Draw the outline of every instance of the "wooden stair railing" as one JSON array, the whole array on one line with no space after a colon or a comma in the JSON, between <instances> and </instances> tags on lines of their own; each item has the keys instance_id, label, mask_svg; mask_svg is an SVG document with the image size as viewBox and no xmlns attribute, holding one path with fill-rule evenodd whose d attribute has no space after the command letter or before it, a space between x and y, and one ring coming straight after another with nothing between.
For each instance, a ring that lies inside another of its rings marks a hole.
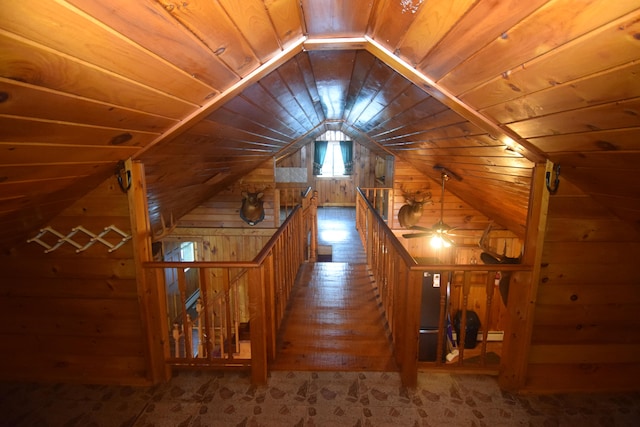
<instances>
[{"instance_id":1,"label":"wooden stair railing","mask_svg":"<svg viewBox=\"0 0 640 427\"><path fill-rule=\"evenodd\" d=\"M379 187L367 188L361 187L360 189L366 199L370 201L373 207L383 219L389 224L391 224L389 221L392 215L393 200L394 196L393 188L387 187Z\"/></svg>"},{"instance_id":2,"label":"wooden stair railing","mask_svg":"<svg viewBox=\"0 0 640 427\"><path fill-rule=\"evenodd\" d=\"M173 269L177 272L180 304L182 308L178 321L171 319L163 325L163 334L167 339L164 347L166 363L173 366L193 366L222 368L250 368L253 384L266 384L269 362L275 358L277 331L281 325L299 267L307 259L317 237L317 226L312 223L318 217L309 191L305 209L301 204L296 207L252 261L201 262L149 262L144 264L144 268L155 271L155 284L165 305L159 308L167 320L165 269ZM248 300L250 348L244 349L246 342L240 342L239 300ZM186 295L187 283L185 269L197 269L199 297L191 307L187 307L187 301L190 296ZM214 272L223 277L223 291L214 296L211 285L211 276ZM232 278L231 272L239 269L241 273Z\"/></svg>"},{"instance_id":3,"label":"wooden stair railing","mask_svg":"<svg viewBox=\"0 0 640 427\"><path fill-rule=\"evenodd\" d=\"M490 325L494 291L494 279L498 272L532 272L532 266L517 264L485 265L481 264L459 265L419 265L398 239L364 192L358 189L356 204L356 226L366 252L368 265L378 286L378 295L385 313L385 319L388 325L400 374L404 385L411 387L416 385L418 369L427 369L452 370L461 372L498 374L499 365L489 366L487 359L487 347L488 327L483 328L483 337L480 350L479 363L465 363L464 348L467 325L467 311L469 303L469 292L472 281L486 280L484 305L487 307L483 325ZM423 273L440 272L444 282L440 289L440 314L436 354L445 356L448 342L446 336L448 303L447 289L462 287L462 308L459 341L461 345L456 363L448 363L440 357L436 357L436 362L418 362L418 350ZM445 277L453 277L452 283L446 283ZM503 354L500 364L509 356Z\"/></svg>"}]
</instances>

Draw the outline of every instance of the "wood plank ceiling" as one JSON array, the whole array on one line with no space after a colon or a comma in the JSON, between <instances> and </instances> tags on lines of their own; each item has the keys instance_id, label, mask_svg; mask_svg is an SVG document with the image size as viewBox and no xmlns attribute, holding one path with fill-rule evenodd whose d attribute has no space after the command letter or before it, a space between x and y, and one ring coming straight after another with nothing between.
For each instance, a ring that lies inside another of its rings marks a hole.
<instances>
[{"instance_id":1,"label":"wood plank ceiling","mask_svg":"<svg viewBox=\"0 0 640 427\"><path fill-rule=\"evenodd\" d=\"M437 181L440 175L432 166L444 165L464 179L450 182L448 189L488 216L522 236L524 231L532 165L545 159L561 164L561 175L605 205L620 218L640 225L640 78L640 2L599 0L380 0L358 1L328 0L139 0L23 0L4 4L0 19L0 241L4 246L28 237L58 212L113 173L118 161L132 157L146 164L151 220L156 229L161 215L179 217L262 162L299 148L327 129L339 129L375 151L400 156Z\"/></svg>"}]
</instances>

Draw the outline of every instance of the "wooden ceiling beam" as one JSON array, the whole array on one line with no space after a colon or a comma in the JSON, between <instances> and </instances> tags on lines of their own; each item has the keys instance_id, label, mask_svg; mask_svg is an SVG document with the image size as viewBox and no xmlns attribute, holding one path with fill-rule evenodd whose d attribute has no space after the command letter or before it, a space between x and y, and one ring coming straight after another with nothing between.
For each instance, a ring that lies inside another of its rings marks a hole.
<instances>
[{"instance_id":1,"label":"wooden ceiling beam","mask_svg":"<svg viewBox=\"0 0 640 427\"><path fill-rule=\"evenodd\" d=\"M510 129L503 127L477 111L397 56L373 39L366 35L362 37L316 38L305 40L303 44L304 49L309 51L316 50L366 50L380 60L446 106L467 120L476 125L503 143L533 162L541 162L546 159L535 146Z\"/></svg>"},{"instance_id":2,"label":"wooden ceiling beam","mask_svg":"<svg viewBox=\"0 0 640 427\"><path fill-rule=\"evenodd\" d=\"M308 51L321 50L325 51L328 50L362 50L367 48L368 40L364 37L340 37L338 38L315 38L307 39L304 43L304 49Z\"/></svg>"},{"instance_id":3,"label":"wooden ceiling beam","mask_svg":"<svg viewBox=\"0 0 640 427\"><path fill-rule=\"evenodd\" d=\"M458 114L484 130L525 157L533 162L543 162L545 158L534 145L521 138L515 132L501 126L475 110L445 89L391 52L379 43L365 35L367 41L366 50L382 61L387 65Z\"/></svg>"}]
</instances>

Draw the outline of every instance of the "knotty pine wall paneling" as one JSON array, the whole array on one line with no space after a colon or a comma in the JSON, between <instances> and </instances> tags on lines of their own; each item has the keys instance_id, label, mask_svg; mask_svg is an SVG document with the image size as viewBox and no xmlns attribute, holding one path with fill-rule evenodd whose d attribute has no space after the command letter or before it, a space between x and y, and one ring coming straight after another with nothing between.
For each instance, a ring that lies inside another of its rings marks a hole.
<instances>
[{"instance_id":1,"label":"knotty pine wall paneling","mask_svg":"<svg viewBox=\"0 0 640 427\"><path fill-rule=\"evenodd\" d=\"M365 188L371 188L375 187L375 167L376 163L375 154L370 150L362 145L354 142L354 164L353 175L345 177L336 177L334 178L314 176L314 187L318 192L319 202L319 206L355 206L355 202L356 188L360 187Z\"/></svg>"},{"instance_id":2,"label":"knotty pine wall paneling","mask_svg":"<svg viewBox=\"0 0 640 427\"><path fill-rule=\"evenodd\" d=\"M175 247L178 242L190 241L195 243L198 259L205 261L250 261L261 251L276 230L274 200L275 178L275 161L267 161L224 191L217 194L181 218L178 222L179 226L163 241L163 245L168 248ZM265 213L265 219L252 227L239 217L242 203L242 191L256 192L261 191L265 193L263 198ZM241 322L249 322L249 313L247 293L247 286L248 275L240 268L228 271L230 280L239 275L238 307ZM224 269L211 269L209 282L211 287L208 291L209 295L214 295L224 291Z\"/></svg>"},{"instance_id":3,"label":"knotty pine wall paneling","mask_svg":"<svg viewBox=\"0 0 640 427\"><path fill-rule=\"evenodd\" d=\"M406 203L403 194L403 189L407 191L431 191L433 204L424 204L423 213L418 225L430 229L440 218L441 183L434 181L407 163L396 159L393 184L394 192L393 217L389 223L394 233L413 257L434 259L444 264L481 264L480 255L482 251L478 245L483 232L491 220L448 191L445 183L444 212L444 222L452 227L459 227L458 232L465 237L455 237L456 247L436 249L431 247L429 237L408 239L401 236L415 232L400 227L397 218L400 208ZM487 241L490 248L499 253L514 257L520 256L522 249L522 241L513 233L495 224L496 229L491 232ZM479 274L472 280L467 309L475 311L484 320L486 308L486 274ZM504 331L506 308L498 290L494 291L490 331ZM456 276L452 283L449 311L454 315L461 308L463 300L462 289L462 279Z\"/></svg>"},{"instance_id":4,"label":"knotty pine wall paneling","mask_svg":"<svg viewBox=\"0 0 640 427\"><path fill-rule=\"evenodd\" d=\"M275 228L279 222L275 216L274 203L275 173L273 160L269 160L253 170L228 188L220 192L185 215L178 222L178 227L186 228ZM240 216L240 210L242 203L242 191L255 192L262 191L264 195L263 199L265 216L264 220L252 226L246 223Z\"/></svg>"},{"instance_id":5,"label":"knotty pine wall paneling","mask_svg":"<svg viewBox=\"0 0 640 427\"><path fill-rule=\"evenodd\" d=\"M180 247L180 242L194 242L196 247L196 260L209 262L226 261L251 261L264 247L277 229L254 228L250 229L244 228L177 228L172 234L163 240L163 245L165 249L165 260L171 260L170 253ZM238 284L239 290L237 294L239 301L238 307L240 315L240 322L249 322L249 310L247 297L247 283L248 277L244 268L233 268L229 270L229 278L240 277ZM209 270L210 274L208 295L216 295L224 290L224 270L214 268ZM167 292L173 299L176 291L168 288ZM195 276L194 283L198 286L199 280ZM198 288L188 290L189 295Z\"/></svg>"},{"instance_id":6,"label":"knotty pine wall paneling","mask_svg":"<svg viewBox=\"0 0 640 427\"><path fill-rule=\"evenodd\" d=\"M0 255L2 278L0 282L0 351L3 355L3 362L0 366L0 376L3 380L148 385L144 335L142 329L132 242L130 240L111 254L106 246L96 243L83 252L76 253L76 248L66 243L50 253L44 253L44 248L35 243L23 243ZM64 211L49 223L52 228L66 235L74 227L81 226L96 234L109 225L114 225L124 232L131 233L127 195L120 190L115 177L111 177ZM72 239L81 244L87 243L90 238L78 232ZM112 232L103 238L113 243L119 242L121 237ZM51 244L58 240L50 234L41 238Z\"/></svg>"},{"instance_id":7,"label":"knotty pine wall paneling","mask_svg":"<svg viewBox=\"0 0 640 427\"><path fill-rule=\"evenodd\" d=\"M640 257L640 232L632 225L619 220L604 207L565 180L561 179L558 192L550 197L540 282L538 290L526 389L534 391L611 390L637 390L640 373L640 271L637 264Z\"/></svg>"},{"instance_id":8,"label":"knotty pine wall paneling","mask_svg":"<svg viewBox=\"0 0 640 427\"><path fill-rule=\"evenodd\" d=\"M371 188L376 186L375 174L376 166L376 155L366 147L354 141L354 167L352 176L334 178L313 176L312 172L313 154L313 143L309 144L276 163L278 167L307 167L309 177L306 185L318 191L319 206L355 206L356 187ZM277 183L278 188L297 187L305 186L301 183Z\"/></svg>"}]
</instances>

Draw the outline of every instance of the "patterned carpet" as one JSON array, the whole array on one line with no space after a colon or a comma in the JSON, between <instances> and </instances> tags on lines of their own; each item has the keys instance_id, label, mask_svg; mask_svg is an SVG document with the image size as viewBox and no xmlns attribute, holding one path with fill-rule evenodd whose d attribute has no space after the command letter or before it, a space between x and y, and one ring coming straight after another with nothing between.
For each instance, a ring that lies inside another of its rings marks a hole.
<instances>
[{"instance_id":1,"label":"patterned carpet","mask_svg":"<svg viewBox=\"0 0 640 427\"><path fill-rule=\"evenodd\" d=\"M105 386L60 384L44 385L17 383L0 383L0 427L90 427L94 426L121 427L203 427L207 426L236 427L273 426L318 427L348 426L353 427L528 426L552 427L561 426L640 426L640 393L621 394L521 396L501 391L494 377L485 376L420 373L416 389L403 388L398 373L380 372L292 372L284 370L272 371L267 387L256 387L251 385L247 374L240 372L185 371L175 372L171 382L151 387ZM363 263L366 259L353 225L354 209L325 208L318 211L321 228L320 243L333 246L333 262Z\"/></svg>"},{"instance_id":2,"label":"patterned carpet","mask_svg":"<svg viewBox=\"0 0 640 427\"><path fill-rule=\"evenodd\" d=\"M255 387L250 384L248 376L240 372L232 373L185 371L176 373L170 382L159 386L138 388L119 386L45 385L0 383L0 425L16 427L27 426L155 426L160 427L249 426L361 426L634 426L640 421L640 394L520 396L500 391L494 377L422 373L415 390L402 387L397 373L317 372L272 372L268 387Z\"/></svg>"}]
</instances>

